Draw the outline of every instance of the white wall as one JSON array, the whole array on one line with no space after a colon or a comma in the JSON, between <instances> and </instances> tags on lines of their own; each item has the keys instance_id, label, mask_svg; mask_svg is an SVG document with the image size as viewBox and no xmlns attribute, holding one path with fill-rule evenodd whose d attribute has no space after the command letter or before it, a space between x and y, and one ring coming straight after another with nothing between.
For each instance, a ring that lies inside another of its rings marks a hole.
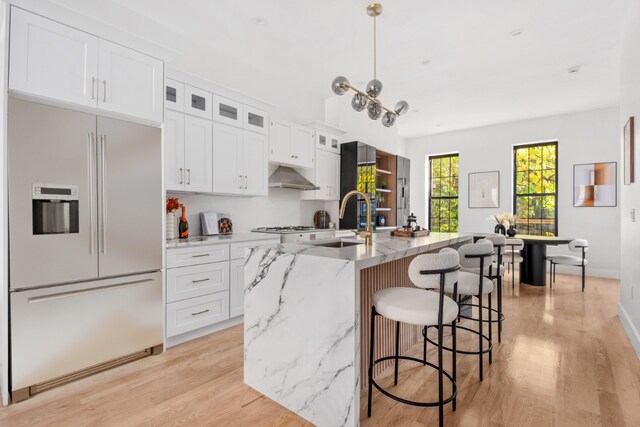
<instances>
[{"instance_id":1,"label":"white wall","mask_svg":"<svg viewBox=\"0 0 640 427\"><path fill-rule=\"evenodd\" d=\"M619 159L619 113L617 108L606 109L509 123L453 132L406 139L406 152L411 161L411 207L421 223L427 224L428 187L425 183L425 161L429 155L458 152L460 173L459 188L459 230L467 232L493 231L494 224L486 219L492 214L512 210L513 145L558 140L558 229L561 236L584 238L590 241L588 274L605 277L619 277L619 207L573 208L573 165L581 163L618 161L619 178L621 174ZM468 172L496 171L500 171L500 209L468 209ZM550 248L548 253L563 252L566 248Z\"/></svg>"},{"instance_id":2,"label":"white wall","mask_svg":"<svg viewBox=\"0 0 640 427\"><path fill-rule=\"evenodd\" d=\"M7 17L7 5L3 2L0 6L0 56L3 60L3 65L0 69L0 137L3 141L0 145L0 189L0 315L0 393L2 405L6 406L9 402L8 359L8 268L8 239L5 233L8 228L7 188L5 179L6 163L6 95L8 54L7 43L8 36Z\"/></svg>"},{"instance_id":3,"label":"white wall","mask_svg":"<svg viewBox=\"0 0 640 427\"><path fill-rule=\"evenodd\" d=\"M187 208L187 218L192 236L200 235L201 231L199 215L200 212L219 212L228 213L233 223L234 231L241 232L264 226L313 225L313 216L316 211L322 209L328 209L332 221L338 221L335 215L336 209L322 201L300 201L300 190L270 188L268 197L235 197L192 194L170 193L170 197L178 197ZM331 204L337 206L335 202Z\"/></svg>"},{"instance_id":4,"label":"white wall","mask_svg":"<svg viewBox=\"0 0 640 427\"><path fill-rule=\"evenodd\" d=\"M640 252L640 176L639 157L637 152L640 148L640 2L633 2L629 12L624 32L621 69L621 86L619 128L621 131L631 115L635 117L635 130L636 156L635 183L629 186L621 186L622 203L621 212L621 291L619 308L620 318L640 358L640 264L637 259ZM636 222L631 222L630 210L635 208L637 217ZM622 147L622 134L619 147Z\"/></svg>"}]
</instances>

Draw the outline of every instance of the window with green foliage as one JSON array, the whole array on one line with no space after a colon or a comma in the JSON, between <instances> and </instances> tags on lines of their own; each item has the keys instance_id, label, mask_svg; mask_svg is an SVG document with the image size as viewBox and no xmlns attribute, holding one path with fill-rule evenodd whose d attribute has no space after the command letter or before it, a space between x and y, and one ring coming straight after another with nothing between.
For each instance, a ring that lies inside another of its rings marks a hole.
<instances>
[{"instance_id":1,"label":"window with green foliage","mask_svg":"<svg viewBox=\"0 0 640 427\"><path fill-rule=\"evenodd\" d=\"M430 177L429 210L429 230L436 232L458 232L458 154L453 154L449 155L429 157Z\"/></svg>"},{"instance_id":2,"label":"window with green foliage","mask_svg":"<svg viewBox=\"0 0 640 427\"><path fill-rule=\"evenodd\" d=\"M519 146L514 147L514 213L518 216L517 223L517 230L519 234L551 236L557 235L557 142Z\"/></svg>"}]
</instances>

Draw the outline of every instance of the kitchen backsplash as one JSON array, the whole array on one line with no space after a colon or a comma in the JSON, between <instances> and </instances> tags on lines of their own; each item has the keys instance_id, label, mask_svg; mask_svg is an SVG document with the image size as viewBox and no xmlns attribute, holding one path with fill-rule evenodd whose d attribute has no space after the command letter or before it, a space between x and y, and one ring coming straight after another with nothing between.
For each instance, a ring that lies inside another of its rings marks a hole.
<instances>
[{"instance_id":1,"label":"kitchen backsplash","mask_svg":"<svg viewBox=\"0 0 640 427\"><path fill-rule=\"evenodd\" d=\"M313 214L322 208L328 211L332 222L337 222L338 208L338 202L310 201L300 201L300 191L287 189L269 188L269 197L234 197L176 193L167 192L168 197L177 197L187 207L187 218L190 228L190 235L195 236L201 234L201 230L199 212L223 212L229 214L233 222L234 231L244 232L261 226L313 225Z\"/></svg>"}]
</instances>

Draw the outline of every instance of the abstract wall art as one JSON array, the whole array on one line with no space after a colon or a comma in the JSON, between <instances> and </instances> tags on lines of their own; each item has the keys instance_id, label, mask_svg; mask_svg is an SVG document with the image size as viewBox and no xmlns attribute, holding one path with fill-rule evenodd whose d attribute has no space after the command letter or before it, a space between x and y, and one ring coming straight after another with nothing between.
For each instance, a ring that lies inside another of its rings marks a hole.
<instances>
[{"instance_id":1,"label":"abstract wall art","mask_svg":"<svg viewBox=\"0 0 640 427\"><path fill-rule=\"evenodd\" d=\"M617 162L607 162L605 163L595 163L574 165L574 207L615 207L617 204Z\"/></svg>"}]
</instances>

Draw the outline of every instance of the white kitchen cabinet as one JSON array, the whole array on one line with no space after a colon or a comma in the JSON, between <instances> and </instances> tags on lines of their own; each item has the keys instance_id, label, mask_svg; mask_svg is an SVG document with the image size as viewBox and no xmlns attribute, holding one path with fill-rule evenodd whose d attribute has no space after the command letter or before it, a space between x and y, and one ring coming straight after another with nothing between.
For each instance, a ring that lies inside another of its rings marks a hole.
<instances>
[{"instance_id":1,"label":"white kitchen cabinet","mask_svg":"<svg viewBox=\"0 0 640 427\"><path fill-rule=\"evenodd\" d=\"M164 83L163 62L157 59L117 44L101 39L99 39L99 63L98 106L100 110L142 118L157 123L163 123L163 99L162 95Z\"/></svg>"},{"instance_id":2,"label":"white kitchen cabinet","mask_svg":"<svg viewBox=\"0 0 640 427\"><path fill-rule=\"evenodd\" d=\"M229 259L229 244L219 244L217 245L206 245L176 249L167 251L166 262L168 268L174 268L225 261Z\"/></svg>"},{"instance_id":3,"label":"white kitchen cabinet","mask_svg":"<svg viewBox=\"0 0 640 427\"><path fill-rule=\"evenodd\" d=\"M302 200L339 200L340 196L340 155L334 153L326 150L317 149L315 167L312 172L308 172L304 175L321 188L314 191L304 191L301 196Z\"/></svg>"},{"instance_id":4,"label":"white kitchen cabinet","mask_svg":"<svg viewBox=\"0 0 640 427\"><path fill-rule=\"evenodd\" d=\"M185 86L183 83L169 79L165 79L165 108L177 111L184 112L185 106Z\"/></svg>"},{"instance_id":5,"label":"white kitchen cabinet","mask_svg":"<svg viewBox=\"0 0 640 427\"><path fill-rule=\"evenodd\" d=\"M340 154L340 149L341 139L339 136L333 135L329 135L329 150L336 153L336 154Z\"/></svg>"},{"instance_id":6,"label":"white kitchen cabinet","mask_svg":"<svg viewBox=\"0 0 640 427\"><path fill-rule=\"evenodd\" d=\"M170 303L167 304L166 315L166 333L167 337L171 337L220 322L229 318L229 291L215 293Z\"/></svg>"},{"instance_id":7,"label":"white kitchen cabinet","mask_svg":"<svg viewBox=\"0 0 640 427\"><path fill-rule=\"evenodd\" d=\"M315 154L314 134L313 129L295 124L293 132L293 141L291 149L291 154L295 161L294 165L301 167L312 168L314 164Z\"/></svg>"},{"instance_id":8,"label":"white kitchen cabinet","mask_svg":"<svg viewBox=\"0 0 640 427\"><path fill-rule=\"evenodd\" d=\"M98 66L98 38L89 34L61 24L15 7L11 7L10 57L9 90L57 101L95 108L97 104Z\"/></svg>"},{"instance_id":9,"label":"white kitchen cabinet","mask_svg":"<svg viewBox=\"0 0 640 427\"><path fill-rule=\"evenodd\" d=\"M212 125L211 121L191 116L185 116L185 152L184 156L185 160L184 173L185 191L200 192L212 192L212 163L213 159L212 150Z\"/></svg>"},{"instance_id":10,"label":"white kitchen cabinet","mask_svg":"<svg viewBox=\"0 0 640 427\"><path fill-rule=\"evenodd\" d=\"M229 263L226 261L180 268L167 269L166 294L167 302L172 302L218 292L224 291L229 289Z\"/></svg>"},{"instance_id":11,"label":"white kitchen cabinet","mask_svg":"<svg viewBox=\"0 0 640 427\"><path fill-rule=\"evenodd\" d=\"M229 262L230 268L229 297L230 297L229 308L230 318L244 314L244 259L236 259Z\"/></svg>"},{"instance_id":12,"label":"white kitchen cabinet","mask_svg":"<svg viewBox=\"0 0 640 427\"><path fill-rule=\"evenodd\" d=\"M267 159L268 143L268 139L267 135L245 131L243 140L244 162L243 166L245 179L245 195L260 196L266 196L268 193L268 163Z\"/></svg>"},{"instance_id":13,"label":"white kitchen cabinet","mask_svg":"<svg viewBox=\"0 0 640 427\"><path fill-rule=\"evenodd\" d=\"M251 196L267 195L267 164L266 157L268 141L266 135L251 132L232 126L220 123L213 123L213 192L220 194L229 194Z\"/></svg>"},{"instance_id":14,"label":"white kitchen cabinet","mask_svg":"<svg viewBox=\"0 0 640 427\"><path fill-rule=\"evenodd\" d=\"M184 112L188 114L206 119L211 120L212 116L212 95L210 92L185 84L184 87Z\"/></svg>"},{"instance_id":15,"label":"white kitchen cabinet","mask_svg":"<svg viewBox=\"0 0 640 427\"><path fill-rule=\"evenodd\" d=\"M243 109L244 117L244 121L243 125L244 129L264 134L268 134L269 128L269 121L267 113L259 109L251 107L252 106L245 105Z\"/></svg>"},{"instance_id":16,"label":"white kitchen cabinet","mask_svg":"<svg viewBox=\"0 0 640 427\"><path fill-rule=\"evenodd\" d=\"M213 120L232 126L234 126L242 128L244 120L243 111L243 105L239 102L217 95L213 95Z\"/></svg>"},{"instance_id":17,"label":"white kitchen cabinet","mask_svg":"<svg viewBox=\"0 0 640 427\"><path fill-rule=\"evenodd\" d=\"M243 194L245 190L245 181L243 164L245 157L244 152L243 129L219 123L213 123L213 192L224 194Z\"/></svg>"},{"instance_id":18,"label":"white kitchen cabinet","mask_svg":"<svg viewBox=\"0 0 640 427\"><path fill-rule=\"evenodd\" d=\"M165 118L163 134L164 140L164 169L166 190L171 191L183 191L185 186L184 181L185 163L184 165L185 155L185 115L175 111L167 110L165 113Z\"/></svg>"},{"instance_id":19,"label":"white kitchen cabinet","mask_svg":"<svg viewBox=\"0 0 640 427\"><path fill-rule=\"evenodd\" d=\"M277 119L271 119L270 140L270 148L269 159L273 162L296 167L312 168L314 163L315 145L315 140L314 133L312 129L289 122Z\"/></svg>"}]
</instances>

